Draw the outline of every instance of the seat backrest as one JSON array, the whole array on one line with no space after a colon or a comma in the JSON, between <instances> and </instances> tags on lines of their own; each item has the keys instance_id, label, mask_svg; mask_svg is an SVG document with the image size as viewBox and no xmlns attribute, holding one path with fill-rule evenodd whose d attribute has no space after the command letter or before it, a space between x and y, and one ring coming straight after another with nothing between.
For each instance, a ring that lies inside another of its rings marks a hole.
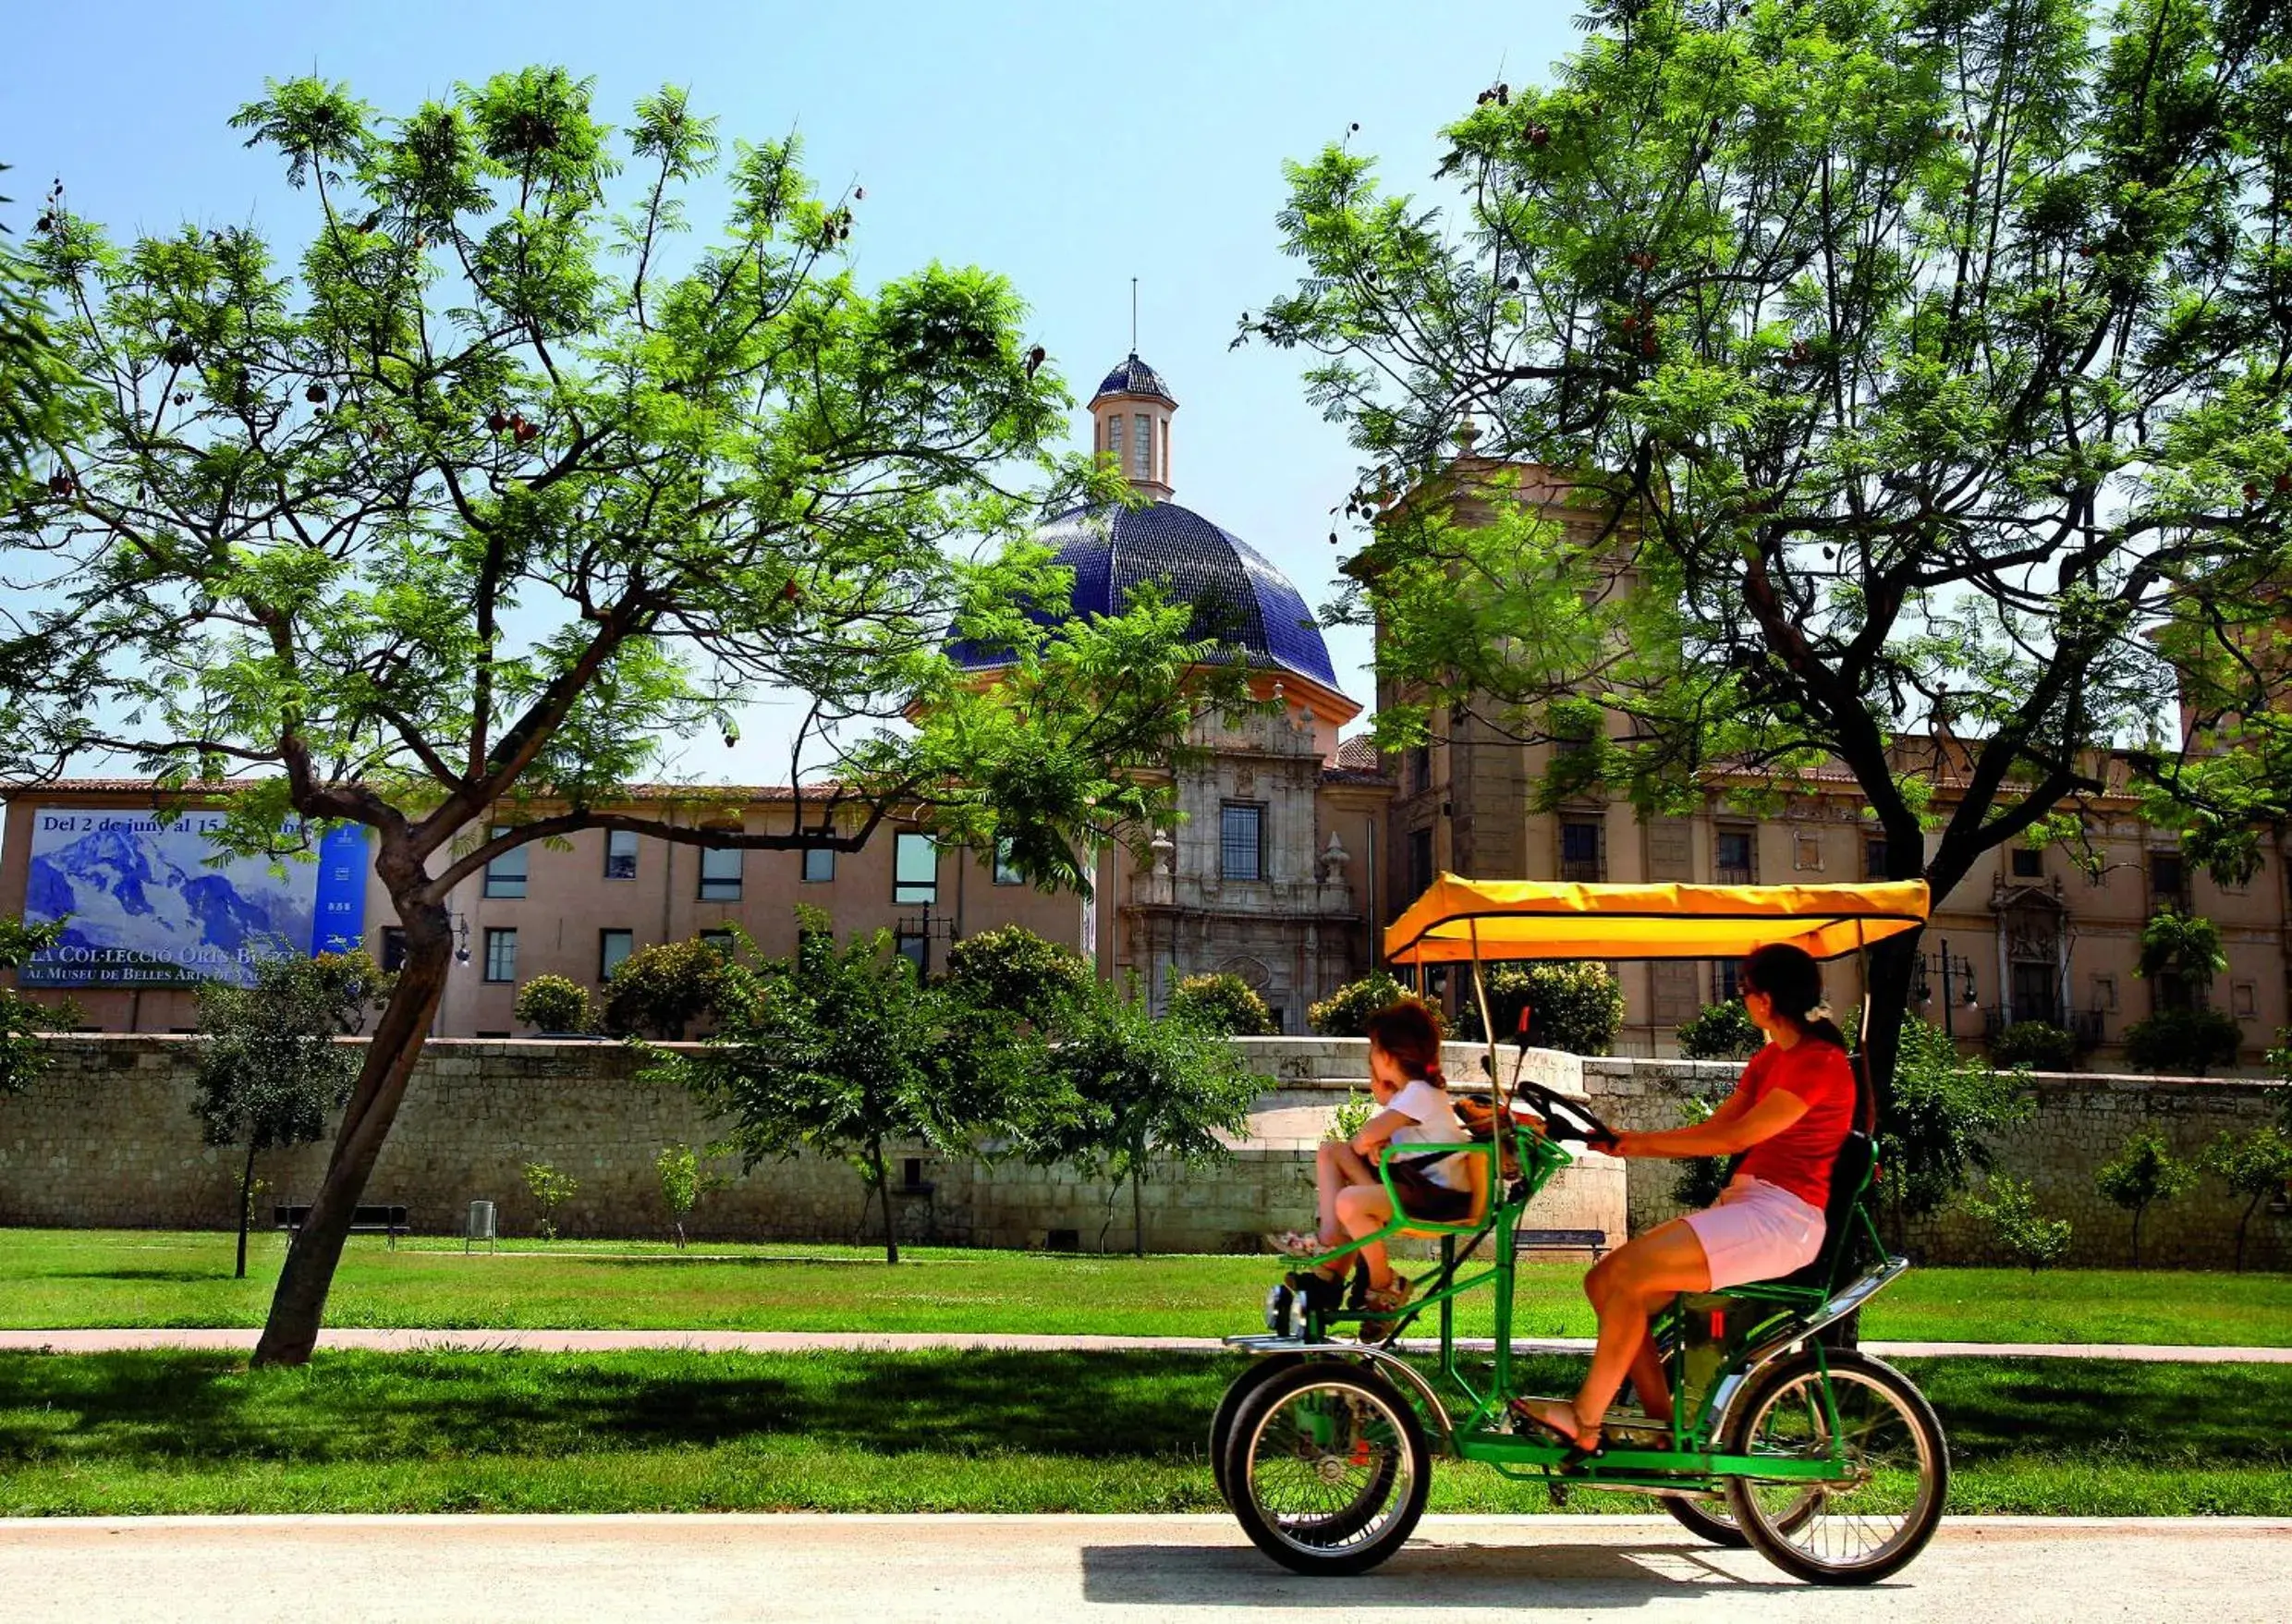
<instances>
[{"instance_id":1,"label":"seat backrest","mask_svg":"<svg viewBox=\"0 0 2292 1624\"><path fill-rule=\"evenodd\" d=\"M1857 1126L1846 1136L1833 1163L1824 1214L1826 1230L1817 1257L1779 1282L1787 1285L1832 1291L1836 1287L1842 1263L1859 1232L1853 1221L1859 1200L1870 1183L1875 1166L1875 1100L1863 1057L1859 1052L1848 1056L1857 1088L1855 1120Z\"/></svg>"}]
</instances>

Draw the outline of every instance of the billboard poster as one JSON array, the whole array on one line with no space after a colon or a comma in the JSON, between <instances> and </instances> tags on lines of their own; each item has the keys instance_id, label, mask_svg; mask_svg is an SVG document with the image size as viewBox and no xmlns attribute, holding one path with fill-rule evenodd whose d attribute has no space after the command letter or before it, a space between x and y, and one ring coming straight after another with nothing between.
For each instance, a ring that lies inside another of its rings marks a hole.
<instances>
[{"instance_id":1,"label":"billboard poster","mask_svg":"<svg viewBox=\"0 0 2292 1624\"><path fill-rule=\"evenodd\" d=\"M67 920L60 940L19 969L18 983L25 987L183 986L215 978L247 982L253 962L286 953L304 954L357 946L361 936L369 858L363 828L339 827L323 836L316 862L234 857L220 860L213 838L226 819L221 811L190 811L168 822L146 809L43 807L34 810L24 919L30 923Z\"/></svg>"}]
</instances>

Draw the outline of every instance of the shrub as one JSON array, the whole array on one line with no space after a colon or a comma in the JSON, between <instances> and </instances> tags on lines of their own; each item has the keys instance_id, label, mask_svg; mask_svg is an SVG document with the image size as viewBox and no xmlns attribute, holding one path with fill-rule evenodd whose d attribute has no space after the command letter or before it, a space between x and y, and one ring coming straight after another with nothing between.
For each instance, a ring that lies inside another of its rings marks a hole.
<instances>
[{"instance_id":1,"label":"shrub","mask_svg":"<svg viewBox=\"0 0 2292 1624\"><path fill-rule=\"evenodd\" d=\"M1168 999L1166 1015L1218 1035L1236 1037L1272 1036L1276 1031L1270 1008L1260 995L1236 974L1220 972L1189 976L1180 982Z\"/></svg>"},{"instance_id":2,"label":"shrub","mask_svg":"<svg viewBox=\"0 0 2292 1624\"><path fill-rule=\"evenodd\" d=\"M1987 1180L1986 1200L1969 1196L1963 1203L1968 1212L1987 1227L1993 1245L2006 1259L2033 1272L2056 1264L2066 1253L2072 1239L2072 1227L2068 1220L2044 1216L2036 1208L2030 1187L2024 1182L2002 1176Z\"/></svg>"},{"instance_id":3,"label":"shrub","mask_svg":"<svg viewBox=\"0 0 2292 1624\"><path fill-rule=\"evenodd\" d=\"M1330 1037L1363 1037L1368 1018L1408 995L1408 989L1388 971L1380 970L1348 983L1309 1009L1309 1023L1315 1033Z\"/></svg>"},{"instance_id":4,"label":"shrub","mask_svg":"<svg viewBox=\"0 0 2292 1624\"><path fill-rule=\"evenodd\" d=\"M531 978L519 988L513 1012L516 1019L543 1033L583 1034L593 1030L595 1020L593 1002L587 989L562 975L545 974Z\"/></svg>"},{"instance_id":5,"label":"shrub","mask_svg":"<svg viewBox=\"0 0 2292 1624\"><path fill-rule=\"evenodd\" d=\"M986 1007L1013 1013L1040 1024L1045 1023L1064 1002L1084 990L1094 977L1090 964L1079 952L1014 923L969 936L950 946L941 981L953 991Z\"/></svg>"},{"instance_id":6,"label":"shrub","mask_svg":"<svg viewBox=\"0 0 2292 1624\"><path fill-rule=\"evenodd\" d=\"M2241 1028L2233 1018L2217 1009L2165 1010L2127 1026L2124 1036L2127 1062L2137 1069L2156 1073L2170 1072L2204 1076L2214 1067L2235 1065L2241 1044Z\"/></svg>"},{"instance_id":7,"label":"shrub","mask_svg":"<svg viewBox=\"0 0 2292 1624\"><path fill-rule=\"evenodd\" d=\"M1687 1158L1679 1162L1673 1188L1673 1198L1688 1210L1698 1211L1716 1204L1731 1176L1734 1158L1719 1156ZM1716 1108L1714 1102L1699 1095L1689 1095L1680 1102L1681 1125L1695 1126L1708 1120Z\"/></svg>"},{"instance_id":8,"label":"shrub","mask_svg":"<svg viewBox=\"0 0 2292 1624\"><path fill-rule=\"evenodd\" d=\"M664 1148L656 1157L655 1165L664 1202L671 1215L676 1245L681 1250L686 1244L685 1221L703 1196L722 1187L725 1181L721 1175L702 1171L699 1154L689 1145L678 1142Z\"/></svg>"},{"instance_id":9,"label":"shrub","mask_svg":"<svg viewBox=\"0 0 2292 1624\"><path fill-rule=\"evenodd\" d=\"M1743 1003L1738 999L1702 1007L1695 1018L1676 1030L1681 1057L1698 1060L1747 1060L1765 1044L1765 1035L1751 1020Z\"/></svg>"},{"instance_id":10,"label":"shrub","mask_svg":"<svg viewBox=\"0 0 2292 1624\"><path fill-rule=\"evenodd\" d=\"M706 942L693 940L647 946L624 960L606 983L603 1025L616 1037L644 1032L669 1039L682 1038L689 1023L716 1012L716 1002L725 984L726 959L721 951Z\"/></svg>"},{"instance_id":11,"label":"shrub","mask_svg":"<svg viewBox=\"0 0 2292 1624\"><path fill-rule=\"evenodd\" d=\"M1902 1024L1892 1088L1882 1111L1877 1152L1884 1175L1876 1189L1898 1239L1908 1218L1936 1211L1965 1189L1972 1175L1992 1168L1991 1134L2027 1119L2030 1108L2018 1077L1999 1071L1984 1060L1961 1056L1953 1040L1938 1026L1912 1017Z\"/></svg>"},{"instance_id":12,"label":"shrub","mask_svg":"<svg viewBox=\"0 0 2292 1624\"><path fill-rule=\"evenodd\" d=\"M555 1210L578 1191L578 1180L547 1163L536 1162L524 1165L521 1174L539 1209L536 1229L543 1239L556 1239Z\"/></svg>"},{"instance_id":13,"label":"shrub","mask_svg":"<svg viewBox=\"0 0 2292 1624\"><path fill-rule=\"evenodd\" d=\"M2073 1068L2079 1060L2079 1046L2072 1033L2057 1026L2040 1020L2018 1020L2004 1028L1989 1045L1992 1058L2002 1067L2024 1066L2045 1071L2066 1071Z\"/></svg>"},{"instance_id":14,"label":"shrub","mask_svg":"<svg viewBox=\"0 0 2292 1624\"><path fill-rule=\"evenodd\" d=\"M1537 1045L1585 1056L1609 1055L1625 1016L1625 997L1618 981L1603 961L1581 960L1528 963L1500 963L1488 969L1485 977L1491 1013L1500 1038L1508 1039L1517 1032L1519 1011L1524 1004L1530 1009L1530 1040ZM1457 1033L1459 1041L1482 1041L1477 999L1471 995L1469 980Z\"/></svg>"},{"instance_id":15,"label":"shrub","mask_svg":"<svg viewBox=\"0 0 2292 1624\"><path fill-rule=\"evenodd\" d=\"M1333 1110L1331 1120L1322 1137L1327 1141L1348 1142L1375 1114L1374 1100L1369 1095L1357 1090L1348 1093L1347 1098Z\"/></svg>"},{"instance_id":16,"label":"shrub","mask_svg":"<svg viewBox=\"0 0 2292 1624\"><path fill-rule=\"evenodd\" d=\"M2234 1193L2244 1198L2236 1230L2235 1269L2242 1272L2249 1225L2262 1202L2283 1191L2292 1178L2292 1141L2273 1126L2264 1126L2241 1139L2225 1130L2199 1160L2201 1167L2220 1177Z\"/></svg>"},{"instance_id":17,"label":"shrub","mask_svg":"<svg viewBox=\"0 0 2292 1624\"><path fill-rule=\"evenodd\" d=\"M2131 1261L2137 1270L2140 1265L2140 1233L2143 1220L2150 1206L2175 1199L2195 1181L2196 1168L2174 1156L2161 1131L2153 1125L2145 1125L2128 1136L2116 1158L2097 1171L2094 1185L2103 1197L2132 1214Z\"/></svg>"}]
</instances>

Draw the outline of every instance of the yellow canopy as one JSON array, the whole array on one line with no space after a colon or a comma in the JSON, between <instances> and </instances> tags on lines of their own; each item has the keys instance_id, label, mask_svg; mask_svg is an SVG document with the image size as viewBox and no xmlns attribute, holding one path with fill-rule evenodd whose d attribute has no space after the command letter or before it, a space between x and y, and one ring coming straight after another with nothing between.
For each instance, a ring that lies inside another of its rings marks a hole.
<instances>
[{"instance_id":1,"label":"yellow canopy","mask_svg":"<svg viewBox=\"0 0 2292 1624\"><path fill-rule=\"evenodd\" d=\"M1785 942L1824 960L1919 926L1929 914L1928 886L1921 881L1840 885L1714 885L1670 883L1637 885L1523 881L1477 881L1445 873L1385 932L1385 958L1398 965L1469 961L1477 955L1483 960L1542 959L1735 959L1765 945Z\"/></svg>"}]
</instances>

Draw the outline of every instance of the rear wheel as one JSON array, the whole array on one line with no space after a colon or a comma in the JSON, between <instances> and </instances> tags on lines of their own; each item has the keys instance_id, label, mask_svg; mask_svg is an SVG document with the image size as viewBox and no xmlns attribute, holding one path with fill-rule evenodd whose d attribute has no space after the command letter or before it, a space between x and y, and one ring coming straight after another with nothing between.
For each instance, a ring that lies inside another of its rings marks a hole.
<instances>
[{"instance_id":1,"label":"rear wheel","mask_svg":"<svg viewBox=\"0 0 2292 1624\"><path fill-rule=\"evenodd\" d=\"M1848 1477L1822 1484L1738 1477L1727 1481L1727 1505L1734 1523L1762 1555L1798 1579L1824 1584L1862 1584L1886 1578L1913 1559L1930 1540L1943 1514L1949 1475L1946 1442L1932 1406L1903 1374L1875 1359L1844 1350L1828 1354L1828 1379L1810 1350L1783 1361L1757 1375L1733 1404L1726 1431L1728 1453L1793 1459L1828 1459L1836 1440Z\"/></svg>"},{"instance_id":2,"label":"rear wheel","mask_svg":"<svg viewBox=\"0 0 2292 1624\"><path fill-rule=\"evenodd\" d=\"M1401 1548L1421 1516L1429 1490L1431 1448L1414 1408L1389 1380L1372 1370L1334 1361L1315 1361L1282 1370L1240 1400L1228 1440L1225 1483L1235 1515L1258 1548L1292 1570L1308 1574L1346 1575L1368 1571Z\"/></svg>"},{"instance_id":3,"label":"rear wheel","mask_svg":"<svg viewBox=\"0 0 2292 1624\"><path fill-rule=\"evenodd\" d=\"M1724 1494L1694 1499L1666 1496L1659 1501L1664 1510L1689 1532L1713 1544L1730 1548L1747 1548L1750 1543L1727 1510Z\"/></svg>"}]
</instances>

